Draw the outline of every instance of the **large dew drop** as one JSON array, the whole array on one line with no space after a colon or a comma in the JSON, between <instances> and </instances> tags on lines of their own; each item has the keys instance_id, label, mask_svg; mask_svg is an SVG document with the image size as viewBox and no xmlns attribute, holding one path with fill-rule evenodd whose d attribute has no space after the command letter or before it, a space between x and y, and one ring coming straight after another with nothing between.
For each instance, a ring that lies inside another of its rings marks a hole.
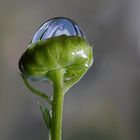
<instances>
[{"instance_id":1,"label":"large dew drop","mask_svg":"<svg viewBox=\"0 0 140 140\"><path fill-rule=\"evenodd\" d=\"M31 43L36 43L40 40L45 40L49 38L58 36L63 35L72 36L76 36L85 37L83 33L79 27L75 22L70 19L62 17L56 17L58 18L54 18L47 21L42 25L40 27L36 32L35 35L34 35Z\"/></svg>"}]
</instances>

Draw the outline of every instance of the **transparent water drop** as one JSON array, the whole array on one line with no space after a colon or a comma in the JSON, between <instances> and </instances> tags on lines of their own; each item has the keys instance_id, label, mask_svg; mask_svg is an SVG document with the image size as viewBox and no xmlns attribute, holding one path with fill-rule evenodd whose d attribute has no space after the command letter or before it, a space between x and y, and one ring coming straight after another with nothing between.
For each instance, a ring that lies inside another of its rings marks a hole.
<instances>
[{"instance_id":1,"label":"transparent water drop","mask_svg":"<svg viewBox=\"0 0 140 140\"><path fill-rule=\"evenodd\" d=\"M36 32L34 36L33 35L32 43L35 43L39 41L40 40L45 40L49 38L58 36L62 35L73 36L78 36L86 38L85 37L85 36L83 32L82 32L80 28L75 22L70 19L62 17L56 17L58 18L54 18L47 21L42 25L39 28Z\"/></svg>"}]
</instances>

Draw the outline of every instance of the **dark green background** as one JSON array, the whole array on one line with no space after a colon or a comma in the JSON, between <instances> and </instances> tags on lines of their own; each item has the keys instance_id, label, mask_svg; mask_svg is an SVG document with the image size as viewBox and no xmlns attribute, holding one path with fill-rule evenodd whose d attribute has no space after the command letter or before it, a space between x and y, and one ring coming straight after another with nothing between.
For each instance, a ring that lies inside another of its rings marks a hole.
<instances>
[{"instance_id":1,"label":"dark green background","mask_svg":"<svg viewBox=\"0 0 140 140\"><path fill-rule=\"evenodd\" d=\"M21 55L25 50L36 30L44 21L52 17L61 16L69 17L78 23L84 31L90 43L93 44L95 64L88 72L84 78L66 94L65 98L63 120L63 140L139 140L140 136L139 132L140 128L140 13L140 0L10 0L0 0L0 140L47 140L47 133L37 102L39 98L29 92L25 87L21 79L19 70L18 69L18 61ZM43 90L52 91L51 86L47 84L33 83Z\"/></svg>"}]
</instances>

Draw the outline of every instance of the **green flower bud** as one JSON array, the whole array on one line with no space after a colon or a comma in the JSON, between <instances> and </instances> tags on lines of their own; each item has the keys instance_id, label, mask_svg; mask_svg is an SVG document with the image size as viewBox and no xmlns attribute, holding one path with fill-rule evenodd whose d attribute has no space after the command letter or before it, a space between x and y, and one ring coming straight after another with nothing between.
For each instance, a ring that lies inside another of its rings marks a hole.
<instances>
[{"instance_id":1,"label":"green flower bud","mask_svg":"<svg viewBox=\"0 0 140 140\"><path fill-rule=\"evenodd\" d=\"M42 78L47 78L49 79L48 73L55 70L60 69L64 69L65 71L64 80L66 81L70 80L77 75L82 72L84 74L92 64L93 58L92 53L92 49L88 42L84 38L76 36L69 36L61 35L61 36L49 38L50 39L38 41L37 43L31 44L25 52L21 57L19 63L19 67L22 73L29 77ZM83 76L82 74L81 77Z\"/></svg>"}]
</instances>

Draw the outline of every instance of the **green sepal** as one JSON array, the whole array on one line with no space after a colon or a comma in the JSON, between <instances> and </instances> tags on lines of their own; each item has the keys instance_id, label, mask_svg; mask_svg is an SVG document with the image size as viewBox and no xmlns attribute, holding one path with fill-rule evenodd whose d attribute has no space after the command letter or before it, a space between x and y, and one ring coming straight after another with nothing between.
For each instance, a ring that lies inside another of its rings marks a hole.
<instances>
[{"instance_id":1,"label":"green sepal","mask_svg":"<svg viewBox=\"0 0 140 140\"><path fill-rule=\"evenodd\" d=\"M40 104L41 113L42 111L43 118L48 129L50 130L51 126L51 117L50 112L46 107L42 107Z\"/></svg>"}]
</instances>

